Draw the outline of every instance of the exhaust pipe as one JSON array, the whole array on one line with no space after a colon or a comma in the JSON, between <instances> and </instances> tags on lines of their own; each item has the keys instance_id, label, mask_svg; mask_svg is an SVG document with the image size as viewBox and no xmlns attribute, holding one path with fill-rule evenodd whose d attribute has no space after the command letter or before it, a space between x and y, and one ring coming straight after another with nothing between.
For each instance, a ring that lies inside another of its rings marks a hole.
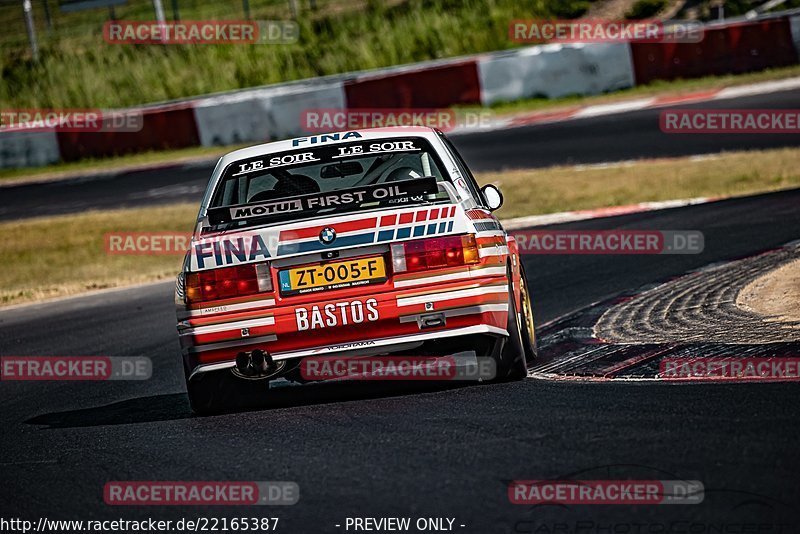
<instances>
[{"instance_id":1,"label":"exhaust pipe","mask_svg":"<svg viewBox=\"0 0 800 534\"><path fill-rule=\"evenodd\" d=\"M252 365L256 373L265 374L271 371L274 366L274 363L269 353L259 349L254 349L251 354L251 359Z\"/></svg>"},{"instance_id":2,"label":"exhaust pipe","mask_svg":"<svg viewBox=\"0 0 800 534\"><path fill-rule=\"evenodd\" d=\"M236 357L236 369L242 374L246 376L253 374L253 370L251 364L251 359L249 355L244 352L239 352Z\"/></svg>"},{"instance_id":3,"label":"exhaust pipe","mask_svg":"<svg viewBox=\"0 0 800 534\"><path fill-rule=\"evenodd\" d=\"M236 372L243 377L252 378L261 378L273 374L278 368L269 352L260 349L256 349L249 353L239 352L236 357L235 364Z\"/></svg>"}]
</instances>

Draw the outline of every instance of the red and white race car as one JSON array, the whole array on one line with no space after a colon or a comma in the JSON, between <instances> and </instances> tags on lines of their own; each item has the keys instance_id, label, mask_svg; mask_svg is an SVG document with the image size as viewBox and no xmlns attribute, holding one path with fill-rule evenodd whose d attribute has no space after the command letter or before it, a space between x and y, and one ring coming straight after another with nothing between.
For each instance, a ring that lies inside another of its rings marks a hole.
<instances>
[{"instance_id":1,"label":"red and white race car","mask_svg":"<svg viewBox=\"0 0 800 534\"><path fill-rule=\"evenodd\" d=\"M481 189L451 142L440 132L428 128L400 127L341 132L269 143L228 153L218 162L203 199L191 245L176 285L177 316L188 392L193 409L199 413L217 412L235 403L238 394L258 388L265 394L271 379L298 379L296 371L302 359L327 355L354 357L390 355L446 355L468 350L495 360L498 381L526 377L526 361L535 356L535 339L530 298L516 242L491 213L502 205L502 194L491 184Z\"/></svg>"}]
</instances>

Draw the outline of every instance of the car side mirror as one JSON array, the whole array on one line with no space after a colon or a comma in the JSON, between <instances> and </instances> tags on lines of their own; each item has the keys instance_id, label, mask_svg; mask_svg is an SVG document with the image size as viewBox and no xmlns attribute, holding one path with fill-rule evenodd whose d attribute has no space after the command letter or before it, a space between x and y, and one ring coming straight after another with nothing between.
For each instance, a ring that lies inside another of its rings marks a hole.
<instances>
[{"instance_id":1,"label":"car side mirror","mask_svg":"<svg viewBox=\"0 0 800 534\"><path fill-rule=\"evenodd\" d=\"M488 207L492 211L499 209L503 204L504 199L502 194L500 190L495 186L491 184L487 184L481 188L481 190L487 202Z\"/></svg>"}]
</instances>

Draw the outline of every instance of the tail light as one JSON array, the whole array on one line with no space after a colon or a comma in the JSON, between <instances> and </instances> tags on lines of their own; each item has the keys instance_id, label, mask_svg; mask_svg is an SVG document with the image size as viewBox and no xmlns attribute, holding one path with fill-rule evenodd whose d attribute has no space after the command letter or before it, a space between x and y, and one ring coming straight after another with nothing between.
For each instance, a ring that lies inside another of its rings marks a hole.
<instances>
[{"instance_id":1,"label":"tail light","mask_svg":"<svg viewBox=\"0 0 800 534\"><path fill-rule=\"evenodd\" d=\"M479 262L478 248L473 234L458 236L452 236L409 241L391 246L393 265L394 272L412 272L438 268L475 264Z\"/></svg>"},{"instance_id":2,"label":"tail light","mask_svg":"<svg viewBox=\"0 0 800 534\"><path fill-rule=\"evenodd\" d=\"M186 285L185 294L187 303L208 301L247 296L265 292L271 292L273 289L269 266L267 263L260 263L215 269L186 274Z\"/></svg>"}]
</instances>

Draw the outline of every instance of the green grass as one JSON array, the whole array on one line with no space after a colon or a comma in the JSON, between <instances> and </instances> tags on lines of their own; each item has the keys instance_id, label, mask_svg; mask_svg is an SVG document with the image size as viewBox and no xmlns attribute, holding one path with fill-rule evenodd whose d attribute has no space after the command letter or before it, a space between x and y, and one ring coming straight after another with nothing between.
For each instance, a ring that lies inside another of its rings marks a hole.
<instances>
[{"instance_id":1,"label":"green grass","mask_svg":"<svg viewBox=\"0 0 800 534\"><path fill-rule=\"evenodd\" d=\"M296 0L304 8L299 18L300 38L296 44L274 45L108 45L102 38L102 26L108 15L103 9L62 15L50 0L58 28L50 35L41 27L43 17L40 7L36 13L41 37L41 60L37 65L31 61L24 34L7 32L0 40L3 46L0 60L3 82L0 86L0 108L21 108L120 107L325 75L508 48L517 45L508 39L508 24L513 18L565 17L582 15L590 4L587 0L378 0L347 2L343 0L318 0L319 11L309 11L306 0ZM178 0L182 8L182 19L242 19L242 4L239 0L197 1ZM288 18L288 1L250 0L252 19ZM152 4L144 0L130 0L129 4L115 9L118 20L152 20ZM5 28L22 29L19 5L0 8L0 21ZM164 2L168 14L170 2Z\"/></svg>"},{"instance_id":2,"label":"green grass","mask_svg":"<svg viewBox=\"0 0 800 534\"><path fill-rule=\"evenodd\" d=\"M623 205L644 202L686 198L748 195L762 192L800 187L800 149L790 148L759 151L730 152L708 157L647 160L604 166L564 166L532 170L528 169L480 174L477 178L482 184L494 183L503 191L506 202L497 214L501 218L511 218L529 215Z\"/></svg>"},{"instance_id":3,"label":"green grass","mask_svg":"<svg viewBox=\"0 0 800 534\"><path fill-rule=\"evenodd\" d=\"M652 18L654 17L668 5L668 0L638 0L630 9L626 14L626 18L638 20Z\"/></svg>"},{"instance_id":4,"label":"green grass","mask_svg":"<svg viewBox=\"0 0 800 534\"><path fill-rule=\"evenodd\" d=\"M0 272L0 306L14 303L40 300L94 290L172 278L181 270L182 254L148 256L107 254L105 246L105 234L128 232L191 232L198 207L192 204L177 204L165 207L89 212L66 216L50 217L0 224L0 229L10 233L0 246L0 255L9 262L9 267Z\"/></svg>"}]
</instances>

